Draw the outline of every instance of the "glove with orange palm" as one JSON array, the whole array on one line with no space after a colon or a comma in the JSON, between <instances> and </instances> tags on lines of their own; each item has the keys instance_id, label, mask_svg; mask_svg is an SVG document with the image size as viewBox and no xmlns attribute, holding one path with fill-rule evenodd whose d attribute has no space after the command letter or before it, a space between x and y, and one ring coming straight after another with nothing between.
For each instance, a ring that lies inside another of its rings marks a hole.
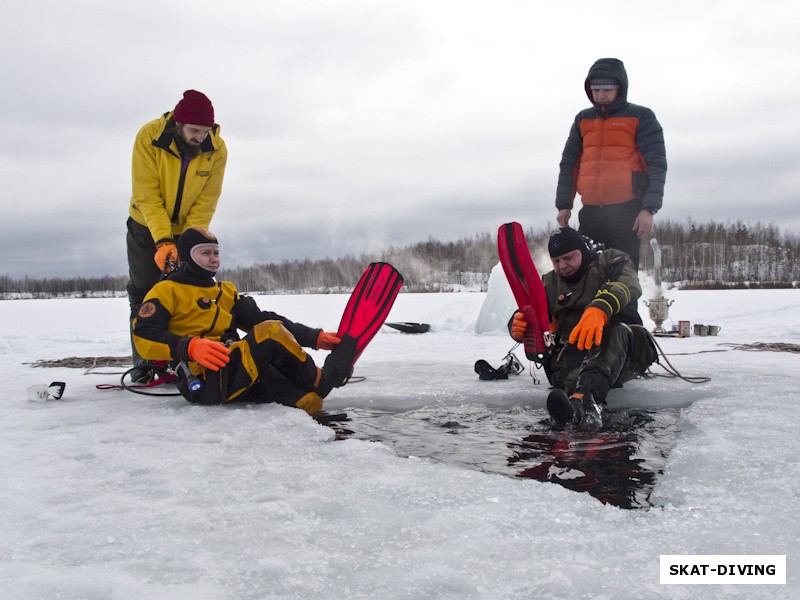
<instances>
[{"instance_id":1,"label":"glove with orange palm","mask_svg":"<svg viewBox=\"0 0 800 600\"><path fill-rule=\"evenodd\" d=\"M217 371L228 364L230 360L229 355L231 350L221 342L199 337L193 337L189 342L187 350L190 360L197 362L206 368L213 371Z\"/></svg>"},{"instance_id":2,"label":"glove with orange palm","mask_svg":"<svg viewBox=\"0 0 800 600\"><path fill-rule=\"evenodd\" d=\"M332 350L334 346L340 343L342 340L333 333L322 331L321 330L317 338L316 347L317 349L326 350Z\"/></svg>"},{"instance_id":3,"label":"glove with orange palm","mask_svg":"<svg viewBox=\"0 0 800 600\"><path fill-rule=\"evenodd\" d=\"M159 269L164 273L168 261L173 262L177 260L178 256L178 252L175 243L171 240L166 240L159 242L156 246L156 252L154 256L154 260Z\"/></svg>"},{"instance_id":4,"label":"glove with orange palm","mask_svg":"<svg viewBox=\"0 0 800 600\"><path fill-rule=\"evenodd\" d=\"M520 343L522 342L526 331L528 327L528 324L522 312L516 311L513 316L511 326L511 338Z\"/></svg>"},{"instance_id":5,"label":"glove with orange palm","mask_svg":"<svg viewBox=\"0 0 800 600\"><path fill-rule=\"evenodd\" d=\"M608 317L604 311L596 307L589 307L585 309L578 324L574 328L570 334L568 343L573 344L577 343L578 350L587 350L591 349L593 345L599 346L602 339L603 328L608 322Z\"/></svg>"}]
</instances>

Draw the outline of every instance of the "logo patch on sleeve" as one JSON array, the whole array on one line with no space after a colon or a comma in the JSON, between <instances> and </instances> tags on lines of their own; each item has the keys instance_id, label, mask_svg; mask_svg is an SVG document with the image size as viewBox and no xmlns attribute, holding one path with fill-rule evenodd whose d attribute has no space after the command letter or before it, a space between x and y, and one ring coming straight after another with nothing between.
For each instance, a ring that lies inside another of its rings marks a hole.
<instances>
[{"instance_id":1,"label":"logo patch on sleeve","mask_svg":"<svg viewBox=\"0 0 800 600\"><path fill-rule=\"evenodd\" d=\"M147 318L155 314L156 310L156 306L151 300L142 304L138 312L138 316L142 318Z\"/></svg>"}]
</instances>

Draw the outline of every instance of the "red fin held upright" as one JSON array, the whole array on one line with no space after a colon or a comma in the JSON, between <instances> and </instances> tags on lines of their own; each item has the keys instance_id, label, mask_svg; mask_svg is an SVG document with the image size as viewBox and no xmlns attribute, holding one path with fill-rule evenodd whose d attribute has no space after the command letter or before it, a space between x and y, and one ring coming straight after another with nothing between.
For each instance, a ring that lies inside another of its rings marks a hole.
<instances>
[{"instance_id":1,"label":"red fin held upright","mask_svg":"<svg viewBox=\"0 0 800 600\"><path fill-rule=\"evenodd\" d=\"M498 231L498 252L500 260L518 306L519 311L523 313L529 326L523 340L526 356L531 360L540 362L543 354L552 341L549 329L549 313L545 289L531 257L522 226L516 222L502 224Z\"/></svg>"}]
</instances>

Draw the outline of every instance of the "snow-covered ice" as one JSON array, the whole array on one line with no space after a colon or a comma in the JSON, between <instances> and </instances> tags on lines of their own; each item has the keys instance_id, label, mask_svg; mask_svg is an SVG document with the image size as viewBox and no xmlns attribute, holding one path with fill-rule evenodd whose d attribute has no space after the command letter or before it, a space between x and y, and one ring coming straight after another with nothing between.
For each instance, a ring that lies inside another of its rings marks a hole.
<instances>
[{"instance_id":1,"label":"snow-covered ice","mask_svg":"<svg viewBox=\"0 0 800 600\"><path fill-rule=\"evenodd\" d=\"M275 405L198 407L177 398L155 398L95 389L97 383L116 383L117 376L84 375L80 369L40 369L24 363L70 356L119 356L129 353L126 299L21 300L0 302L0 453L0 596L4 599L122 599L413 598L800 598L797 499L800 495L798 353L745 351L721 344L800 343L800 291L670 291L671 318L722 326L720 336L658 339L674 366L687 376L711 376L711 382L697 385L666 378L631 382L610 397L610 406L680 407L679 431L648 510L624 510L553 484L486 473L419 458L404 458L386 444L354 440L334 441L334 432L297 410ZM479 357L497 364L513 344L502 331L474 332L486 293L400 294L389 320L431 323L431 333L409 336L384 327L355 368L366 380L335 391L325 406L334 411L355 407L407 411L424 407L458 410L474 402L497 407L525 406L544 415L545 385L535 386L527 375L496 382L480 382L472 369ZM668 586L658 583L661 554L786 554L787 585ZM335 329L346 300L342 295L256 296L260 305L307 324ZM68 383L60 401L29 402L26 387L57 380Z\"/></svg>"}]
</instances>

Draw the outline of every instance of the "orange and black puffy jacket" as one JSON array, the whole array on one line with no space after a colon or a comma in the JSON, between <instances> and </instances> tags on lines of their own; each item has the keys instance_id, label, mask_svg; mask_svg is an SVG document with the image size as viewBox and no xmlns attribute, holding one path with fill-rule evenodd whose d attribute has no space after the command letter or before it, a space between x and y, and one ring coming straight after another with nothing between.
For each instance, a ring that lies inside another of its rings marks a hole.
<instances>
[{"instance_id":1,"label":"orange and black puffy jacket","mask_svg":"<svg viewBox=\"0 0 800 600\"><path fill-rule=\"evenodd\" d=\"M595 105L578 113L572 126L562 156L556 196L556 208L561 209L572 209L576 192L580 194L583 205L610 205L641 199L643 209L656 213L662 206L667 165L663 131L652 109L627 102L628 80L622 60L608 58L598 60L591 68L584 84L587 95L592 100L590 80L596 78L612 78L618 80L621 86L618 98L606 108Z\"/></svg>"}]
</instances>

